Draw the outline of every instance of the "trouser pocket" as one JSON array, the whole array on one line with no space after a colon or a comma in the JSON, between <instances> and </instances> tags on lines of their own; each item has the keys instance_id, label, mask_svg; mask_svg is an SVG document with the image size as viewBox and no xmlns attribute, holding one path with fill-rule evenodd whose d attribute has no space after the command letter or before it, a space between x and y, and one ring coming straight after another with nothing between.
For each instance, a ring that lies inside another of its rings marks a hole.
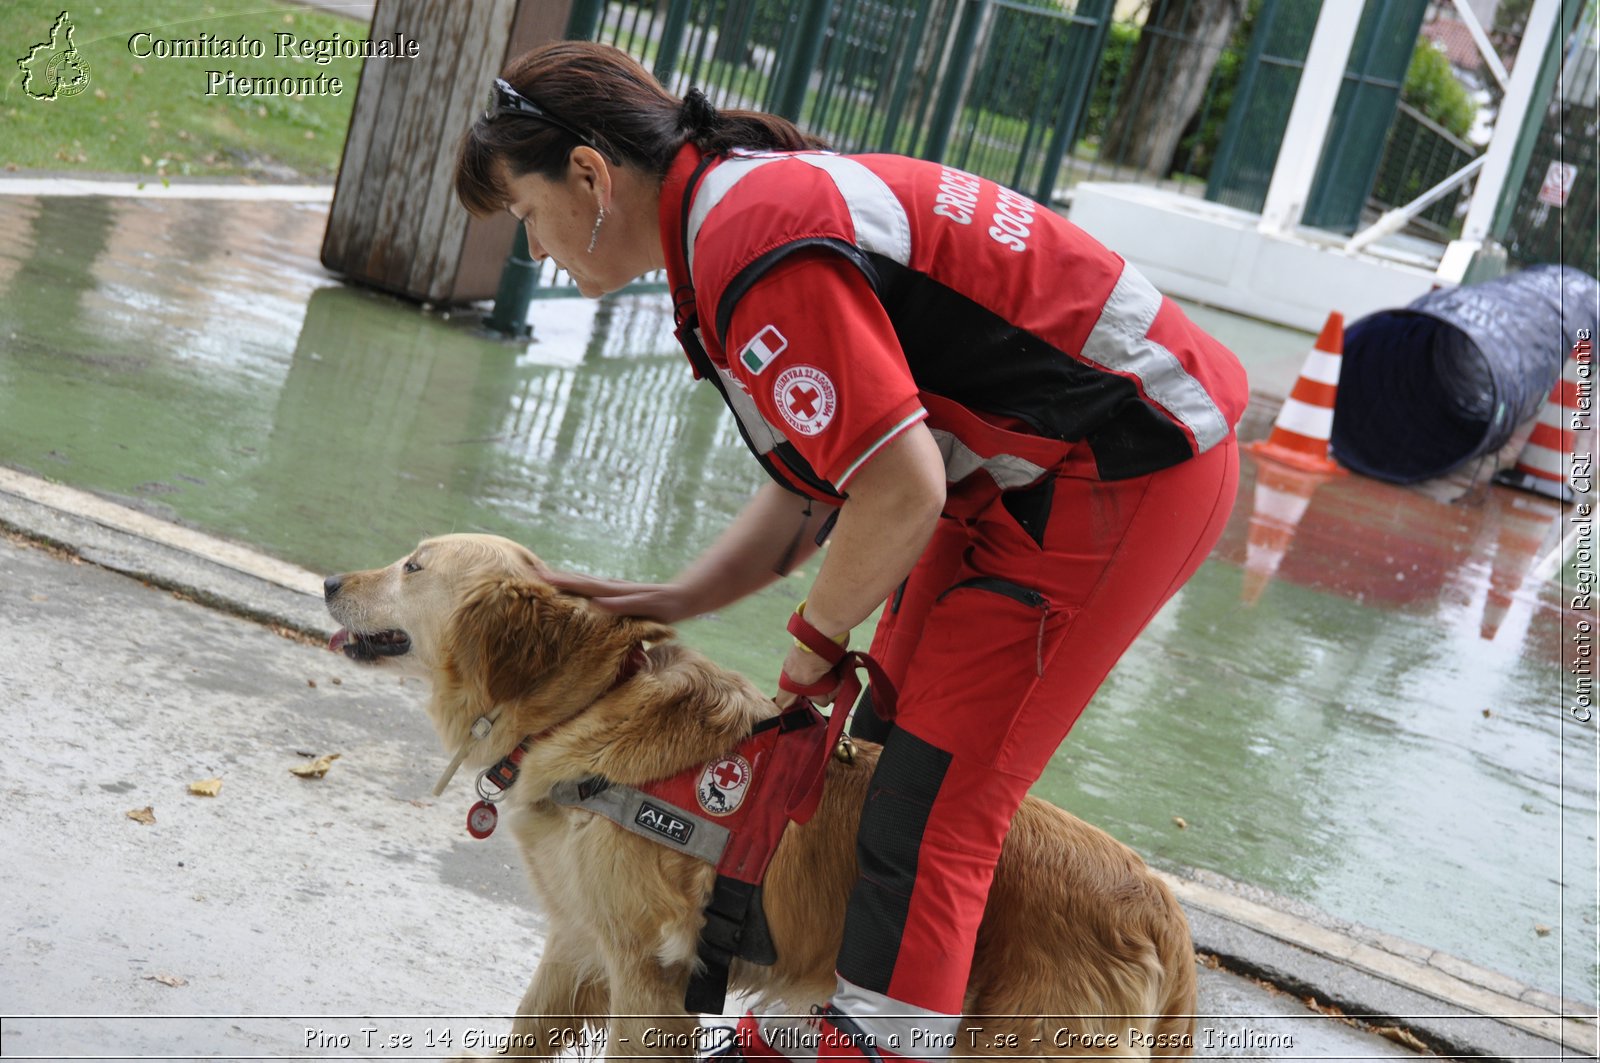
<instances>
[{"instance_id":1,"label":"trouser pocket","mask_svg":"<svg viewBox=\"0 0 1600 1063\"><path fill-rule=\"evenodd\" d=\"M958 591L972 591L1001 595L1038 612L1038 623L1036 645L1036 674L1042 677L1044 665L1044 646L1047 621L1051 611L1049 600L1044 594L1034 589L1001 577L979 576L960 581L945 590L936 600L941 603Z\"/></svg>"}]
</instances>

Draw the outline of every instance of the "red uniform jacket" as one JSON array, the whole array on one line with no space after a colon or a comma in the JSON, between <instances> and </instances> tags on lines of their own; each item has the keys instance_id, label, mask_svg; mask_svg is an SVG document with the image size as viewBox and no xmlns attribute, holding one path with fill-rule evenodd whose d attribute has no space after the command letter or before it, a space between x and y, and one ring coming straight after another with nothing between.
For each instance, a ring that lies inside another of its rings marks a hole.
<instances>
[{"instance_id":1,"label":"red uniform jacket","mask_svg":"<svg viewBox=\"0 0 1600 1063\"><path fill-rule=\"evenodd\" d=\"M1062 217L1001 186L937 163L890 155L842 156L824 152L746 153L706 158L689 145L670 166L661 197L662 231L681 334L697 372L718 384L751 448L780 482L818 498L837 499L870 456L916 422L926 420L943 453L952 494L1023 487L1050 473L1118 480L1150 473L1204 451L1230 436L1248 400L1245 372L1231 352L1201 330L1128 264Z\"/></svg>"}]
</instances>

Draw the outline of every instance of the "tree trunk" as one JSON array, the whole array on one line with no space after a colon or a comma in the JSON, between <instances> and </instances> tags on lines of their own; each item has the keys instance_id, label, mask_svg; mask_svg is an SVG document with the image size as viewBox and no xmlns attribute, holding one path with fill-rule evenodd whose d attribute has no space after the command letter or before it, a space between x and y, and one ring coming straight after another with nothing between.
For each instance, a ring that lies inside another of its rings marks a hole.
<instances>
[{"instance_id":1,"label":"tree trunk","mask_svg":"<svg viewBox=\"0 0 1600 1063\"><path fill-rule=\"evenodd\" d=\"M1245 10L1246 0L1154 0L1118 93L1100 152L1100 161L1133 168L1150 177L1161 178L1168 173L1184 130L1202 102L1209 77Z\"/></svg>"}]
</instances>

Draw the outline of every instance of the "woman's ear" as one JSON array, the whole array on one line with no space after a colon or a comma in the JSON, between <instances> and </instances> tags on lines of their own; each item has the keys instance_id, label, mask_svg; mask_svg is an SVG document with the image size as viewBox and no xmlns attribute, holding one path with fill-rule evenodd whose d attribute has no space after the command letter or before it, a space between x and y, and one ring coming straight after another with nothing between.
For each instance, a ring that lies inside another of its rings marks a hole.
<instances>
[{"instance_id":1,"label":"woman's ear","mask_svg":"<svg viewBox=\"0 0 1600 1063\"><path fill-rule=\"evenodd\" d=\"M580 145L571 152L568 163L570 180L596 198L597 207L610 208L613 176L608 162L598 151L586 145Z\"/></svg>"}]
</instances>

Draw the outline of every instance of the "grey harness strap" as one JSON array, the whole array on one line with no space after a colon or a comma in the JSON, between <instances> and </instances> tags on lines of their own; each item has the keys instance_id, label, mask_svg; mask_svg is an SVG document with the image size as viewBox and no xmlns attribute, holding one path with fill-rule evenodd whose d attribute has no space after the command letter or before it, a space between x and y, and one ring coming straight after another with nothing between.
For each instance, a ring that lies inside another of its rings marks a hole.
<instances>
[{"instance_id":1,"label":"grey harness strap","mask_svg":"<svg viewBox=\"0 0 1600 1063\"><path fill-rule=\"evenodd\" d=\"M550 799L560 807L579 808L599 814L633 833L715 865L719 862L730 837L730 831L723 826L635 788L597 778L559 783L550 791Z\"/></svg>"}]
</instances>

